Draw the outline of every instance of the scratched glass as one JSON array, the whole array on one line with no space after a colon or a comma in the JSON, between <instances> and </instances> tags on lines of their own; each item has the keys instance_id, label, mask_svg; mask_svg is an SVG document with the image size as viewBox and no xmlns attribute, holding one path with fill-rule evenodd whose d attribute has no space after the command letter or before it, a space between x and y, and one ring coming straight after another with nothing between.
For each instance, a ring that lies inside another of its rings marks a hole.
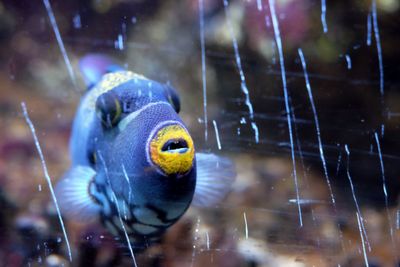
<instances>
[{"instance_id":1,"label":"scratched glass","mask_svg":"<svg viewBox=\"0 0 400 267\"><path fill-rule=\"evenodd\" d=\"M1 113L0 170L0 257L5 266L398 266L400 262L400 209L399 202L400 180L400 105L399 46L400 3L395 0L334 1L330 0L267 0L93 1L8 1L0 2ZM124 237L116 240L100 224L80 224L67 220L59 209L53 187L69 166L68 144L71 125L77 105L86 88L76 64L83 55L94 52L106 54L119 60L125 68L176 88L181 98L181 117L190 130L197 151L210 152L231 158L236 163L237 177L230 193L219 205L207 208L191 208L163 237L161 242L140 253L132 250Z\"/></svg>"}]
</instances>

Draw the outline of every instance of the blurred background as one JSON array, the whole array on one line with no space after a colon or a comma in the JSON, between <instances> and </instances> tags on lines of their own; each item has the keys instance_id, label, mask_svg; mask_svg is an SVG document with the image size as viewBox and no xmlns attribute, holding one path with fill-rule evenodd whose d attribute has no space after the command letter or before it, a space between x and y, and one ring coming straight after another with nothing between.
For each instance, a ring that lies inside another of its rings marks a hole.
<instances>
[{"instance_id":1,"label":"blurred background","mask_svg":"<svg viewBox=\"0 0 400 267\"><path fill-rule=\"evenodd\" d=\"M167 232L161 244L137 255L138 266L366 266L400 266L400 208L399 204L400 182L400 89L399 46L400 2L396 0L326 1L326 12L324 17L324 0L230 0L172 0L4 1L0 5L0 266L132 266L132 259L120 249L123 242L114 241L101 226L66 223L72 247L73 263L69 262L65 243L32 136L22 114L21 102L25 102L39 138L53 185L69 166L68 144L71 125L78 102L86 89L76 66L79 58L88 53L103 53L116 58L128 69L177 88L181 97L181 115L194 137L197 150L226 155L236 161L238 177L228 198L217 207L206 209L191 208L183 218ZM313 103L308 93L300 53L304 55ZM207 124L205 124L203 86L207 89ZM279 42L281 38L285 73L282 77ZM287 85L288 97L285 105L283 76ZM293 144L291 146L288 118L292 129ZM202 70L202 34L205 64ZM55 24L61 36L57 40ZM60 47L61 42L65 47L66 55ZM317 116L319 131L314 121ZM295 165L293 169L292 146Z\"/></svg>"}]
</instances>

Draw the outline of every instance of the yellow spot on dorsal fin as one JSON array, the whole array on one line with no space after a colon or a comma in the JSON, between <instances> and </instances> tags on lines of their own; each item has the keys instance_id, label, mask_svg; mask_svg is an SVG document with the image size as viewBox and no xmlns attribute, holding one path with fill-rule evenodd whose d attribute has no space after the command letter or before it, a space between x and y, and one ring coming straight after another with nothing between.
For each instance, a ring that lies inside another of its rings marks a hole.
<instances>
[{"instance_id":1,"label":"yellow spot on dorsal fin","mask_svg":"<svg viewBox=\"0 0 400 267\"><path fill-rule=\"evenodd\" d=\"M137 78L135 79L147 80L147 78L142 75L129 71L121 71L119 72L109 73L103 76L102 80L100 81L98 85L96 85L96 89L97 89L103 93L108 91L128 81Z\"/></svg>"},{"instance_id":2,"label":"yellow spot on dorsal fin","mask_svg":"<svg viewBox=\"0 0 400 267\"><path fill-rule=\"evenodd\" d=\"M87 108L92 109L94 109L97 98L104 93L105 93L122 84L131 80L137 79L140 80L148 80L145 76L135 73L131 71L118 71L120 72L116 72L105 74L101 80L92 90L89 95L89 100Z\"/></svg>"}]
</instances>

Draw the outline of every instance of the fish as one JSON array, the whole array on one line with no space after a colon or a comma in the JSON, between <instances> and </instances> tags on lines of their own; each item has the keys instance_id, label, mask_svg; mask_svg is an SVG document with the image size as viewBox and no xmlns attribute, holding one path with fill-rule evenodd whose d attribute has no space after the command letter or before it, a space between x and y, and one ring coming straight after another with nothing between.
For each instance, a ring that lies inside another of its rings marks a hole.
<instances>
[{"instance_id":1,"label":"fish","mask_svg":"<svg viewBox=\"0 0 400 267\"><path fill-rule=\"evenodd\" d=\"M126 234L134 250L141 251L158 242L169 227L179 220L190 206L201 207L213 207L219 204L229 192L236 176L236 170L233 161L226 157L196 151L194 141L188 129L179 115L181 103L177 91L171 85L157 82L131 71L126 70L109 57L101 54L88 54L80 60L79 67L88 89L82 97L72 124L69 150L71 161L71 166L60 179L56 186L55 191L62 215L69 220L87 223L101 223L112 235L122 238Z\"/></svg>"}]
</instances>

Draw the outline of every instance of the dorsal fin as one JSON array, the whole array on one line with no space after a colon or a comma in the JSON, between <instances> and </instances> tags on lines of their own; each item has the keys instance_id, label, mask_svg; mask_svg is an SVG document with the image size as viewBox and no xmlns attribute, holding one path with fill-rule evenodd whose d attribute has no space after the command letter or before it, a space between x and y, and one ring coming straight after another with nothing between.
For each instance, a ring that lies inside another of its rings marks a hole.
<instances>
[{"instance_id":1,"label":"dorsal fin","mask_svg":"<svg viewBox=\"0 0 400 267\"><path fill-rule=\"evenodd\" d=\"M81 72L88 90L92 88L96 84L100 81L104 74L123 70L125 69L121 66L112 58L102 54L88 54L82 58L79 62L79 68Z\"/></svg>"}]
</instances>

